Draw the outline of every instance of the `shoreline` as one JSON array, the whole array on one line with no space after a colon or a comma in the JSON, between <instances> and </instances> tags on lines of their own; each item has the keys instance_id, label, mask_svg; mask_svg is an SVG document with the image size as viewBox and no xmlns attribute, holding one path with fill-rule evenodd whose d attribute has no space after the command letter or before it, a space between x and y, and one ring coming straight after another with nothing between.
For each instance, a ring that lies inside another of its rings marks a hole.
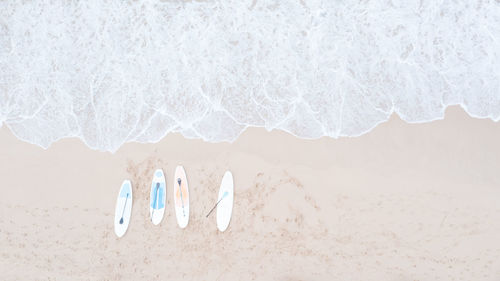
<instances>
[{"instance_id":1,"label":"shoreline","mask_svg":"<svg viewBox=\"0 0 500 281\"><path fill-rule=\"evenodd\" d=\"M388 117L388 119L380 121L365 131L359 134L350 136L341 136L333 137L324 135L318 138L314 138L300 137L290 131L275 128L271 130L266 129L264 126L254 126L246 124L238 136L232 141L218 141L220 142L207 141L201 138L188 138L177 132L176 133L168 132L163 135L159 140L155 141L140 142L138 141L131 141L123 143L115 151L93 148L89 145L80 137L62 137L52 142L46 147L40 144L32 143L18 136L9 128L7 124L3 125L0 129L8 131L7 134L12 134L21 141L32 144L46 150L58 142L66 140L72 140L79 141L92 151L103 152L108 152L114 154L120 150L124 145L131 144L155 144L160 142L168 136L177 135L186 140L190 140L201 141L205 143L214 144L222 143L231 144L235 142L248 130L264 130L268 133L272 132L282 134L288 135L295 138L306 141L314 141L324 139L334 139L332 140L358 138L370 133L382 124L389 122L392 120L398 120L410 125L425 124L444 120L446 113L450 110L453 112L464 112L469 117L475 119L491 121L495 123L500 122L500 117L496 120L492 115L485 116L481 116L470 113L466 105L462 104L457 104L455 105L447 105L443 108L443 112L442 116L438 116L428 120L416 121L407 121L396 112L392 112Z\"/></svg>"}]
</instances>

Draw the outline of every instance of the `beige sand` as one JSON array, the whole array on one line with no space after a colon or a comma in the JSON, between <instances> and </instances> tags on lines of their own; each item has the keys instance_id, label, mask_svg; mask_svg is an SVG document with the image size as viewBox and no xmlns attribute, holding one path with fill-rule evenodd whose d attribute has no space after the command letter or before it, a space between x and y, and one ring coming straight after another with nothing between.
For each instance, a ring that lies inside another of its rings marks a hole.
<instances>
[{"instance_id":1,"label":"beige sand","mask_svg":"<svg viewBox=\"0 0 500 281\"><path fill-rule=\"evenodd\" d=\"M368 134L357 138L301 140L282 132L267 132L262 129L249 129L233 144L211 144L170 134L158 144L126 144L115 154L92 151L78 140L61 140L47 150L17 140L5 127L0 130L0 280L337 280L500 280L500 124L487 120L471 119L459 107L448 110L445 120L424 124L407 124L395 117ZM214 214L208 220L204 216L215 202L220 181L225 169L231 169L235 178L235 205L232 221L226 233L217 232ZM188 227L182 231L177 225L172 204L172 176L178 163L186 168L191 194L191 218ZM130 228L123 238L117 239L113 231L113 219L116 196L121 183L126 177L134 183L134 201ZM167 207L164 220L159 226L153 226L149 219L148 194L154 168L163 167L167 177Z\"/></svg>"}]
</instances>

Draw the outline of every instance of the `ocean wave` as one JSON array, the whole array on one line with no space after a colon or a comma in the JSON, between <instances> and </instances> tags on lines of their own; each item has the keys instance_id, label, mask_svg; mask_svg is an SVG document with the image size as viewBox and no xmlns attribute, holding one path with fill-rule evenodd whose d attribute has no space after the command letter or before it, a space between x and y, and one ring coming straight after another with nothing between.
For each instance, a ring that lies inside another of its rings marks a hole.
<instances>
[{"instance_id":1,"label":"ocean wave","mask_svg":"<svg viewBox=\"0 0 500 281\"><path fill-rule=\"evenodd\" d=\"M207 1L201 2L161 1L30 1L24 3L13 1L0 1L0 126L6 124L18 138L46 148L56 140L67 137L80 137L90 148L113 152L126 142L156 142L172 131L190 138L199 138L210 142L233 141L249 126L283 130L302 138L357 136L367 132L396 112L406 122L424 122L442 118L447 105L460 105L472 116L500 120L500 1L319 1Z\"/></svg>"}]
</instances>

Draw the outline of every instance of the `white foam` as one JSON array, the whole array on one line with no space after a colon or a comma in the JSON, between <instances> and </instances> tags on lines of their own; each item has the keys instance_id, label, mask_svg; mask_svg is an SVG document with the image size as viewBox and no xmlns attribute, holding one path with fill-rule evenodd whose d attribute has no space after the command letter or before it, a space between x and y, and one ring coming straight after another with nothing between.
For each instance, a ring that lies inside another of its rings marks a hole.
<instances>
[{"instance_id":1,"label":"white foam","mask_svg":"<svg viewBox=\"0 0 500 281\"><path fill-rule=\"evenodd\" d=\"M471 116L500 120L500 1L488 1L260 1L159 2L155 1L84 1L78 2L36 1L0 1L0 125L6 124L20 139L46 147L62 137L79 137L92 149L115 151L126 141L155 142L170 132L179 132L190 138L200 138L211 142L234 141L245 128L253 126L284 130L302 138L357 136L367 132L395 112L408 122L424 122L442 118L447 105L461 104Z\"/></svg>"}]
</instances>

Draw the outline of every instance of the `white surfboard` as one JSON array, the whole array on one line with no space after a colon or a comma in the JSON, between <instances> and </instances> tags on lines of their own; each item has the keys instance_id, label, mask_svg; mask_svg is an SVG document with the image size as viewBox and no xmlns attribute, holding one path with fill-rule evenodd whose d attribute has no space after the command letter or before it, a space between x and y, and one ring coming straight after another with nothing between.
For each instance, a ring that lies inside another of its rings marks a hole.
<instances>
[{"instance_id":1,"label":"white surfboard","mask_svg":"<svg viewBox=\"0 0 500 281\"><path fill-rule=\"evenodd\" d=\"M219 202L217 206L217 225L218 229L222 232L228 228L231 218L233 206L234 193L233 178L231 171L226 171L223 177L219 191L217 202Z\"/></svg>"},{"instance_id":2,"label":"white surfboard","mask_svg":"<svg viewBox=\"0 0 500 281\"><path fill-rule=\"evenodd\" d=\"M132 186L130 180L125 180L122 184L118 195L115 209L114 226L115 234L119 237L123 236L127 230L130 220L133 200L132 199Z\"/></svg>"},{"instance_id":3,"label":"white surfboard","mask_svg":"<svg viewBox=\"0 0 500 281\"><path fill-rule=\"evenodd\" d=\"M173 190L174 194L174 201L176 216L178 224L181 228L185 228L189 221L189 195L188 184L185 172L183 166L177 166L176 169L174 179L174 186Z\"/></svg>"},{"instance_id":4,"label":"white surfboard","mask_svg":"<svg viewBox=\"0 0 500 281\"><path fill-rule=\"evenodd\" d=\"M164 214L166 202L166 184L164 174L161 169L157 169L154 173L151 187L150 196L150 216L151 220L154 225L158 225L162 221Z\"/></svg>"}]
</instances>

